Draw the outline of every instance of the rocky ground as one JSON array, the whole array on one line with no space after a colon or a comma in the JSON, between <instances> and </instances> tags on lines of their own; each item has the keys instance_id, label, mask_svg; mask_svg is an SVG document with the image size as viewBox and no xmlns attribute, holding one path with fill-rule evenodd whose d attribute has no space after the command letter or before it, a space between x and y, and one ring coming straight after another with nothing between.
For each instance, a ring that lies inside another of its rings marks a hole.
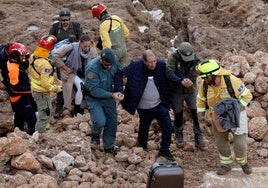
<instances>
[{"instance_id":1,"label":"rocky ground","mask_svg":"<svg viewBox=\"0 0 268 188\"><path fill-rule=\"evenodd\" d=\"M196 50L197 54L200 58L216 58L220 60L222 65L233 70L235 74L243 79L254 95L254 99L248 111L250 123L250 131L248 159L250 164L254 167L268 166L268 149L267 116L268 98L267 94L268 60L267 50L268 48L267 33L268 28L267 1L255 0L228 0L224 1L216 0L178 0L162 0L158 1L148 0L133 1L127 0L113 1L105 0L103 1L109 8L109 13L121 16L125 21L131 33L127 43L130 59L139 57L144 49L151 48L160 57L166 59L168 53L182 41L190 41ZM117 143L120 147L121 151L116 157L104 154L101 149L91 150L89 146L90 142L90 121L88 112L81 118L64 118L54 122L52 134L31 138L24 133L12 129L12 115L6 92L0 92L1 107L0 112L1 119L0 158L0 187L111 187L145 187L150 167L154 162L165 159L156 157L161 133L155 122L150 133L149 152L145 152L135 146L137 137L138 121L137 116L132 117L118 106L119 120ZM72 10L72 19L80 22L85 32L89 33L96 41L98 37L98 20L92 18L88 5L97 1L86 2L81 0L74 1L54 0L45 1L41 0L1 0L0 13L0 43L12 42L17 41L26 45L30 51L33 51L37 41L42 35L46 34L51 26L53 18L64 5ZM218 170L218 154L208 126L203 126L206 141L209 147L208 152L202 152L194 148L191 120L185 115L185 137L187 143L185 149L177 149L173 140L171 149L178 163L183 167L185 174L185 187L200 187L204 182L203 177L206 172ZM65 160L63 165L59 155L62 151ZM233 167L239 167L234 162Z\"/></svg>"}]
</instances>

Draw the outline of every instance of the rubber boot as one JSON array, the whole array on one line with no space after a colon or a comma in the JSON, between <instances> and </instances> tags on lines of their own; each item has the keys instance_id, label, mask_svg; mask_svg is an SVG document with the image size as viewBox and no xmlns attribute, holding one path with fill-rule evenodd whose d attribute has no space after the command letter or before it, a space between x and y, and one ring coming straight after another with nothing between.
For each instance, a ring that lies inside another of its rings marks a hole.
<instances>
[{"instance_id":1,"label":"rubber boot","mask_svg":"<svg viewBox=\"0 0 268 188\"><path fill-rule=\"evenodd\" d=\"M84 113L84 109L79 106L81 105L75 105L74 108L74 117L81 117Z\"/></svg>"}]
</instances>

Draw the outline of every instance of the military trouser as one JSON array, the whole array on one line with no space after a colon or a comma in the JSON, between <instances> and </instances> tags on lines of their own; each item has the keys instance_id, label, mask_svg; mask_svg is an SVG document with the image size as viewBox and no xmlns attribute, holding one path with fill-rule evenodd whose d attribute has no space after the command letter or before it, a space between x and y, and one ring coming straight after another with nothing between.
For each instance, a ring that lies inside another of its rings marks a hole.
<instances>
[{"instance_id":1,"label":"military trouser","mask_svg":"<svg viewBox=\"0 0 268 188\"><path fill-rule=\"evenodd\" d=\"M247 138L247 134L246 133L238 135L233 133L234 132L232 131L222 132L218 132L215 126L213 124L212 129L220 156L220 163L223 164L231 164L232 162L232 158L230 145L228 137L229 133L233 134L233 145L235 157L238 164L242 165L246 163L247 163L247 147L248 149L246 138ZM243 120L247 119L246 114L244 113L240 113L240 127L245 125L242 124L245 123L247 127L247 123Z\"/></svg>"},{"instance_id":2,"label":"military trouser","mask_svg":"<svg viewBox=\"0 0 268 188\"><path fill-rule=\"evenodd\" d=\"M46 129L46 127L50 122L51 106L51 97L48 95L38 92L33 91L32 94L37 104L38 112L37 120L35 129L40 133L45 133Z\"/></svg>"},{"instance_id":3,"label":"military trouser","mask_svg":"<svg viewBox=\"0 0 268 188\"><path fill-rule=\"evenodd\" d=\"M109 149L113 147L115 142L117 127L117 116L116 103L112 98L108 99L94 99L90 97L86 96L86 100L89 108L91 121L93 123L91 127L92 132L92 136L99 136L102 132L103 130L103 141L104 149Z\"/></svg>"}]
</instances>

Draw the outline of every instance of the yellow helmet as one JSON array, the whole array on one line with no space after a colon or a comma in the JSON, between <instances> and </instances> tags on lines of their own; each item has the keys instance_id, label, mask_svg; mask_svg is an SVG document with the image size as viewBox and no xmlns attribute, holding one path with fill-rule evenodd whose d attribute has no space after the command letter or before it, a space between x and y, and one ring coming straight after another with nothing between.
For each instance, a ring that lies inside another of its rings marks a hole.
<instances>
[{"instance_id":1,"label":"yellow helmet","mask_svg":"<svg viewBox=\"0 0 268 188\"><path fill-rule=\"evenodd\" d=\"M217 62L216 60L204 60L206 61L202 61L197 67L197 71L198 71L201 78L204 78L210 75L217 75L220 71L220 66Z\"/></svg>"}]
</instances>

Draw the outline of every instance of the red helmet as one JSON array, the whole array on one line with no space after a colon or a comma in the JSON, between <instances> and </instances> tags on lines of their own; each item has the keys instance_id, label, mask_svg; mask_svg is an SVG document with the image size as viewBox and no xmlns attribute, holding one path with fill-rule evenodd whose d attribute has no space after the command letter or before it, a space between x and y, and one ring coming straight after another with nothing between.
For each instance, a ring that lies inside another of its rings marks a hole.
<instances>
[{"instance_id":1,"label":"red helmet","mask_svg":"<svg viewBox=\"0 0 268 188\"><path fill-rule=\"evenodd\" d=\"M10 45L7 52L8 52L9 57L9 61L17 63L20 63L21 61L20 56L25 56L25 59L28 59L29 57L29 53L27 49L23 44L19 43L14 43Z\"/></svg>"},{"instance_id":2,"label":"red helmet","mask_svg":"<svg viewBox=\"0 0 268 188\"><path fill-rule=\"evenodd\" d=\"M98 4L94 4L91 9L93 17L97 17L98 18L101 14L101 13L107 9L107 8L104 4L100 3L96 3Z\"/></svg>"},{"instance_id":3,"label":"red helmet","mask_svg":"<svg viewBox=\"0 0 268 188\"><path fill-rule=\"evenodd\" d=\"M14 42L16 43L11 44L8 50L8 55L10 55L10 56L14 54L16 51L17 55L21 56L26 55L24 56L29 55L29 53L26 47L24 47L26 46L20 43L18 43Z\"/></svg>"},{"instance_id":4,"label":"red helmet","mask_svg":"<svg viewBox=\"0 0 268 188\"><path fill-rule=\"evenodd\" d=\"M54 46L57 42L57 38L53 35L48 35L41 37L41 38L38 43L38 46L46 49L51 51L54 47Z\"/></svg>"}]
</instances>

